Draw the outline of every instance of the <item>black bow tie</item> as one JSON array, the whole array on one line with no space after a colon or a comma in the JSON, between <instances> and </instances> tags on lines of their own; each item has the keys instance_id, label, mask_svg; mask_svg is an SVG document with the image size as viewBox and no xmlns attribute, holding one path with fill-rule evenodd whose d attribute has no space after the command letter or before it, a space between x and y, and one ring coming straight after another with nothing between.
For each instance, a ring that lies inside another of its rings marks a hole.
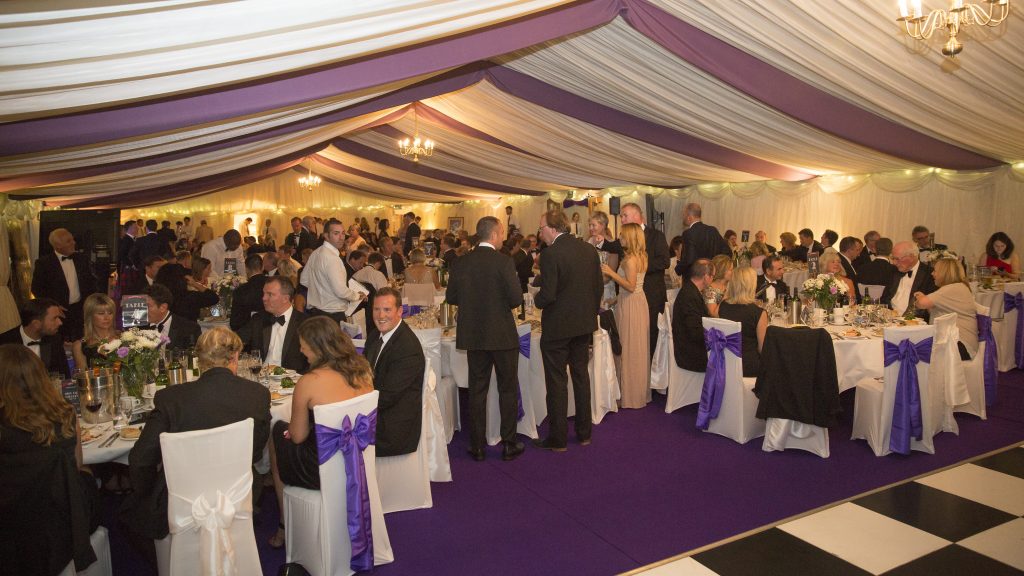
<instances>
[{"instance_id":1,"label":"black bow tie","mask_svg":"<svg viewBox=\"0 0 1024 576\"><path fill-rule=\"evenodd\" d=\"M41 345L41 341L30 341L25 345L28 346L39 346Z\"/></svg>"},{"instance_id":2,"label":"black bow tie","mask_svg":"<svg viewBox=\"0 0 1024 576\"><path fill-rule=\"evenodd\" d=\"M169 316L157 324L155 329L159 332L163 331L164 327L169 319Z\"/></svg>"},{"instance_id":3,"label":"black bow tie","mask_svg":"<svg viewBox=\"0 0 1024 576\"><path fill-rule=\"evenodd\" d=\"M777 282L769 281L765 283L769 286L775 286Z\"/></svg>"},{"instance_id":4,"label":"black bow tie","mask_svg":"<svg viewBox=\"0 0 1024 576\"><path fill-rule=\"evenodd\" d=\"M912 277L913 271L911 270L912 271L908 271L904 274L909 278Z\"/></svg>"},{"instance_id":5,"label":"black bow tie","mask_svg":"<svg viewBox=\"0 0 1024 576\"><path fill-rule=\"evenodd\" d=\"M270 324L274 324L275 323L282 326L286 323L286 319L284 315L280 315L282 316L277 316L270 320Z\"/></svg>"},{"instance_id":6,"label":"black bow tie","mask_svg":"<svg viewBox=\"0 0 1024 576\"><path fill-rule=\"evenodd\" d=\"M71 256L61 256L61 262L69 260L71 260L74 258Z\"/></svg>"}]
</instances>

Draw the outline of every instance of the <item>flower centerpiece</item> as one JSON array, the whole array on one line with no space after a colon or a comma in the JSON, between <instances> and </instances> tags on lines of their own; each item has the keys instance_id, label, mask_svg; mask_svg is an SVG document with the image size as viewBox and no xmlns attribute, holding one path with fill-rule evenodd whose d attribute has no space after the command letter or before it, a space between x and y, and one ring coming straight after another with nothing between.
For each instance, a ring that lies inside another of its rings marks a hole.
<instances>
[{"instance_id":1,"label":"flower centerpiece","mask_svg":"<svg viewBox=\"0 0 1024 576\"><path fill-rule=\"evenodd\" d=\"M753 252L745 243L742 246L735 250L733 254L734 263L737 268L750 266L750 263L753 258Z\"/></svg>"},{"instance_id":2,"label":"flower centerpiece","mask_svg":"<svg viewBox=\"0 0 1024 576\"><path fill-rule=\"evenodd\" d=\"M946 249L939 250L931 250L926 253L926 261L931 265L941 259L946 259L959 260L959 256L953 251Z\"/></svg>"},{"instance_id":3,"label":"flower centerpiece","mask_svg":"<svg viewBox=\"0 0 1024 576\"><path fill-rule=\"evenodd\" d=\"M125 393L140 398L144 384L154 379L159 357L159 348L169 341L156 330L142 330L138 328L131 328L116 338L103 343L99 346L98 351L101 356L97 361L97 365L110 367L119 375Z\"/></svg>"},{"instance_id":4,"label":"flower centerpiece","mask_svg":"<svg viewBox=\"0 0 1024 576\"><path fill-rule=\"evenodd\" d=\"M840 296L846 295L848 291L846 283L831 274L825 273L806 280L803 285L802 295L816 302L819 307L829 313L834 307Z\"/></svg>"},{"instance_id":5,"label":"flower centerpiece","mask_svg":"<svg viewBox=\"0 0 1024 576\"><path fill-rule=\"evenodd\" d=\"M219 298L218 306L220 307L220 317L225 318L230 317L231 309L233 301L233 292L241 285L242 281L238 275L232 274L228 274L219 278L216 282L214 288ZM210 314L216 317L217 314Z\"/></svg>"}]
</instances>

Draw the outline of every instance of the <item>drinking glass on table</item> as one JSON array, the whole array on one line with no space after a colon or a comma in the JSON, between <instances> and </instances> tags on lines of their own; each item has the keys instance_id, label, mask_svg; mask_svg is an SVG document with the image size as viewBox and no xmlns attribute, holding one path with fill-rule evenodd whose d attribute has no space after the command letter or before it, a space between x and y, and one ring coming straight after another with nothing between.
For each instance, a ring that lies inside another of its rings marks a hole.
<instances>
[{"instance_id":1,"label":"drinking glass on table","mask_svg":"<svg viewBox=\"0 0 1024 576\"><path fill-rule=\"evenodd\" d=\"M113 426L114 430L120 430L127 426L130 421L131 417L136 405L133 398L129 396L123 396L119 398L113 421Z\"/></svg>"}]
</instances>

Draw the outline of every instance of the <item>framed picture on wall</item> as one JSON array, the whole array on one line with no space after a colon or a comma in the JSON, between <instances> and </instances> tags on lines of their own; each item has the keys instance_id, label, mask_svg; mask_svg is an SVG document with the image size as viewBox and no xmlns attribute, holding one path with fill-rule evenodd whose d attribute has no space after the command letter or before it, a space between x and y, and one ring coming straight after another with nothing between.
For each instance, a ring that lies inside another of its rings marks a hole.
<instances>
[{"instance_id":1,"label":"framed picture on wall","mask_svg":"<svg viewBox=\"0 0 1024 576\"><path fill-rule=\"evenodd\" d=\"M457 233L464 228L465 221L464 217L448 217L448 231L453 234Z\"/></svg>"}]
</instances>

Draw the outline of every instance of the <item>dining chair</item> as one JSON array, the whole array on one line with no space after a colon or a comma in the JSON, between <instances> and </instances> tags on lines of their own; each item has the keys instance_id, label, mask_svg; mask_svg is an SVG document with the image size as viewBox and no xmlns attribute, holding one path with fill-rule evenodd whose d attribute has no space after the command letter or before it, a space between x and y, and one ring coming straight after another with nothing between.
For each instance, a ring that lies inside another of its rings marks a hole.
<instances>
[{"instance_id":1,"label":"dining chair","mask_svg":"<svg viewBox=\"0 0 1024 576\"><path fill-rule=\"evenodd\" d=\"M974 414L983 420L987 419L987 405L994 401L996 384L998 379L997 360L994 356L995 349L992 333L992 320L989 307L976 304L978 320L979 347L977 352L971 360L963 362L966 386L969 398L967 403L954 407L955 412ZM986 363L990 364L986 370Z\"/></svg>"},{"instance_id":2,"label":"dining chair","mask_svg":"<svg viewBox=\"0 0 1024 576\"><path fill-rule=\"evenodd\" d=\"M671 336L671 328L668 311L658 314L657 322L659 333L658 339L652 359L651 368L650 386L652 390L665 394L668 387L670 364L674 364L674 359ZM671 304L666 304L667 309Z\"/></svg>"},{"instance_id":3,"label":"dining chair","mask_svg":"<svg viewBox=\"0 0 1024 576\"><path fill-rule=\"evenodd\" d=\"M416 450L412 453L393 456L376 457L377 479L382 509L384 514L401 511L428 508L432 508L432 501L430 481L430 462L427 438L432 423L426 409L428 395L426 392L435 376L431 369L431 361L427 359L423 377L423 415L419 441ZM447 460L447 445L443 445L444 459Z\"/></svg>"},{"instance_id":4,"label":"dining chair","mask_svg":"<svg viewBox=\"0 0 1024 576\"><path fill-rule=\"evenodd\" d=\"M96 554L97 560L90 565L86 569L76 572L73 559L69 564L58 576L112 576L112 563L108 531L105 527L99 526L90 536L90 544Z\"/></svg>"},{"instance_id":5,"label":"dining chair","mask_svg":"<svg viewBox=\"0 0 1024 576\"><path fill-rule=\"evenodd\" d=\"M1024 304L1024 282L1005 283L1003 298L997 298L991 313L992 319L1003 317L993 323L993 331L998 351L998 372L1006 372L1016 367L1024 369L1024 310L1020 310ZM1023 332L1020 336L1021 345L1018 347L1018 332ZM994 308L999 307L999 312Z\"/></svg>"},{"instance_id":6,"label":"dining chair","mask_svg":"<svg viewBox=\"0 0 1024 576\"><path fill-rule=\"evenodd\" d=\"M665 314L669 328L666 340L670 356L667 367L668 371L667 394L665 412L670 413L686 406L699 403L703 385L704 373L686 370L678 366L675 360L674 351L674 341L671 328L672 316L672 303L666 303Z\"/></svg>"},{"instance_id":7,"label":"dining chair","mask_svg":"<svg viewBox=\"0 0 1024 576\"><path fill-rule=\"evenodd\" d=\"M539 437L537 431L538 420L533 399L530 395L531 390L530 357L534 354L541 354L539 349L533 349L531 325L527 323L517 326L517 336L519 340L519 350L517 366L517 376L520 389L517 395L521 409L518 413L516 429L517 433L535 439ZM488 391L486 409L486 427L485 436L487 444L493 446L498 444L501 440L500 426L501 421L496 374L492 368Z\"/></svg>"},{"instance_id":8,"label":"dining chair","mask_svg":"<svg viewBox=\"0 0 1024 576\"><path fill-rule=\"evenodd\" d=\"M939 423L939 431L959 434L958 425L953 415L954 407L970 402L963 365L958 348L959 332L956 313L949 313L932 318L932 324L935 328L935 336L931 358L930 378L932 391L936 392L932 396L932 407L935 417Z\"/></svg>"},{"instance_id":9,"label":"dining chair","mask_svg":"<svg viewBox=\"0 0 1024 576\"><path fill-rule=\"evenodd\" d=\"M753 391L756 381L756 377L743 377L742 356L742 343L735 341L740 339L741 323L715 318L706 317L702 320L705 333L705 339L709 346L709 365L704 379L701 404L698 414L699 420L706 409L705 402L715 396L710 391L715 385L718 369L724 369L721 379L721 391L720 407L716 417L710 419L704 431L721 435L743 444L755 438L763 436L765 432L765 421L756 417L758 400ZM719 350L711 345L714 338L733 339L732 344L740 344ZM717 353L722 355L721 361L714 360Z\"/></svg>"}]
</instances>

